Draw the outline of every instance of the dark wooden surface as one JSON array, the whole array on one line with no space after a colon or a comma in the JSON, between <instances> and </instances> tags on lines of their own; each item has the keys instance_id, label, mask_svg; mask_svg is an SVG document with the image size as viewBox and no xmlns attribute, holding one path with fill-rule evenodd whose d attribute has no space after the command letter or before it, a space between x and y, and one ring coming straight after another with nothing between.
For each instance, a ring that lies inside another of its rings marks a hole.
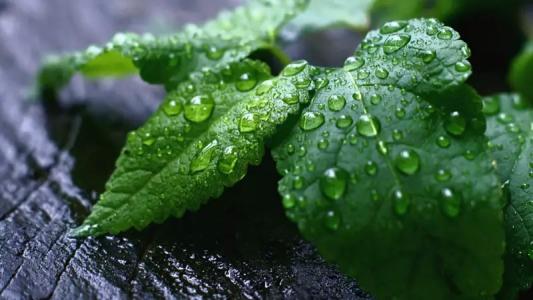
<instances>
[{"instance_id":1,"label":"dark wooden surface","mask_svg":"<svg viewBox=\"0 0 533 300\"><path fill-rule=\"evenodd\" d=\"M67 230L82 222L113 168L114 161L124 141L125 132L141 123L157 105L162 94L160 89L147 86L136 79L117 82L88 83L78 78L62 93L58 105L28 101L34 74L43 55L86 47L90 43L105 42L116 31L164 31L186 22L198 21L213 16L220 8L236 5L235 1L191 0L121 1L97 0L0 0L0 299L157 298L163 297L228 298L367 298L352 281L321 260L312 246L301 240L294 225L286 220L273 181L263 179L276 177L272 162L267 157L264 166L251 169L247 179L228 191L223 198L212 201L196 213L188 213L182 220L171 220L162 225L150 227L142 232L129 232L123 235L78 240L67 237Z\"/></svg>"}]
</instances>

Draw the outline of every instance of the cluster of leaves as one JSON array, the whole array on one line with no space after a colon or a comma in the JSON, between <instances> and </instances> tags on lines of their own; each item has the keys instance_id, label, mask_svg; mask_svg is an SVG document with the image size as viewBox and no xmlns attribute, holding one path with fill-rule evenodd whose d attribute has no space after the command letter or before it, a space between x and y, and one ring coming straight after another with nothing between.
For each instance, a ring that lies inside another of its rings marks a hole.
<instances>
[{"instance_id":1,"label":"cluster of leaves","mask_svg":"<svg viewBox=\"0 0 533 300\"><path fill-rule=\"evenodd\" d=\"M304 236L315 244L324 257L358 280L363 287L380 299L484 299L493 298L510 299L533 281L533 118L533 90L529 83L533 75L533 47L529 46L514 65L511 80L518 94L504 94L482 99L465 81L471 76L470 51L457 32L434 19L417 19L389 22L369 33L342 68L314 67L303 61L296 61L286 66L278 76L274 76L266 64L248 58L257 49L269 49L282 60L287 60L278 45L279 31L288 29L294 37L303 32L341 24L359 28L369 23L365 15L372 1L343 1L336 7L319 0L262 0L225 13L200 27L191 25L175 35L164 37L119 34L103 47L91 47L85 52L52 58L46 63L39 76L39 87L43 93L58 91L77 71L89 77L118 76L138 73L147 82L165 85L168 93L160 107L142 127L130 133L116 168L92 213L73 234L80 236L114 234L133 228L141 230L149 224L162 222L170 216L181 217L186 210L195 210L208 199L220 196L225 188L234 184L245 176L248 165L260 164L266 143L272 151L282 178L278 187L288 217L296 223Z\"/></svg>"}]
</instances>

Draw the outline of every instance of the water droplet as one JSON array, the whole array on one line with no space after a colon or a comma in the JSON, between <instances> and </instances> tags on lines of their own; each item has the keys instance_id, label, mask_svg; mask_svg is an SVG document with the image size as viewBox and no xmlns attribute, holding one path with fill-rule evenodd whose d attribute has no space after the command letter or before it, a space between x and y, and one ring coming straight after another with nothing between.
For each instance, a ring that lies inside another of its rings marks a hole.
<instances>
[{"instance_id":1,"label":"water droplet","mask_svg":"<svg viewBox=\"0 0 533 300\"><path fill-rule=\"evenodd\" d=\"M401 107L397 107L395 113L395 114L398 119L403 119L405 117L406 113L405 109Z\"/></svg>"},{"instance_id":2,"label":"water droplet","mask_svg":"<svg viewBox=\"0 0 533 300\"><path fill-rule=\"evenodd\" d=\"M395 165L398 170L407 175L413 175L419 170L420 166L420 158L418 154L413 150L409 149L407 150L402 150L397 156L395 160Z\"/></svg>"},{"instance_id":3,"label":"water droplet","mask_svg":"<svg viewBox=\"0 0 533 300\"><path fill-rule=\"evenodd\" d=\"M488 97L483 100L483 108L482 110L485 115L494 115L500 112L500 103L498 97Z\"/></svg>"},{"instance_id":4,"label":"water droplet","mask_svg":"<svg viewBox=\"0 0 533 300\"><path fill-rule=\"evenodd\" d=\"M436 52L433 50L425 50L420 52L420 57L425 64L428 64L432 62L436 57Z\"/></svg>"},{"instance_id":5,"label":"water droplet","mask_svg":"<svg viewBox=\"0 0 533 300\"><path fill-rule=\"evenodd\" d=\"M383 155L386 155L388 152L388 148L386 142L385 142L381 140L376 144L376 147L379 153Z\"/></svg>"},{"instance_id":6,"label":"water droplet","mask_svg":"<svg viewBox=\"0 0 533 300\"><path fill-rule=\"evenodd\" d=\"M400 189L395 189L391 195L391 199L393 203L394 211L397 215L401 216L406 214L409 208L410 204L410 200L408 196Z\"/></svg>"},{"instance_id":7,"label":"water droplet","mask_svg":"<svg viewBox=\"0 0 533 300\"><path fill-rule=\"evenodd\" d=\"M346 59L344 65L344 69L347 71L352 71L356 70L360 68L365 64L365 60L359 57L357 57L351 56Z\"/></svg>"},{"instance_id":8,"label":"water droplet","mask_svg":"<svg viewBox=\"0 0 533 300\"><path fill-rule=\"evenodd\" d=\"M453 33L451 29L447 28L441 28L438 32L437 37L442 40L449 40L453 37Z\"/></svg>"},{"instance_id":9,"label":"water droplet","mask_svg":"<svg viewBox=\"0 0 533 300\"><path fill-rule=\"evenodd\" d=\"M438 181L443 182L450 180L452 176L451 172L445 169L439 169L435 175L435 177Z\"/></svg>"},{"instance_id":10,"label":"water droplet","mask_svg":"<svg viewBox=\"0 0 533 300\"><path fill-rule=\"evenodd\" d=\"M341 115L337 120L336 122L336 126L339 128L345 128L350 126L351 124L352 126L353 121L352 117L351 117L348 115Z\"/></svg>"},{"instance_id":11,"label":"water droplet","mask_svg":"<svg viewBox=\"0 0 533 300\"><path fill-rule=\"evenodd\" d=\"M461 197L449 188L443 188L440 193L441 207L442 211L446 216L451 217L453 218L458 216L460 212L461 208Z\"/></svg>"},{"instance_id":12,"label":"water droplet","mask_svg":"<svg viewBox=\"0 0 533 300\"><path fill-rule=\"evenodd\" d=\"M326 170L325 171L320 178L320 189L324 196L332 200L337 200L341 198L344 194L346 190L348 175L347 171L337 167L333 167Z\"/></svg>"},{"instance_id":13,"label":"water droplet","mask_svg":"<svg viewBox=\"0 0 533 300\"><path fill-rule=\"evenodd\" d=\"M340 224L340 219L338 215L333 211L329 211L326 213L325 222L325 226L331 230L337 230Z\"/></svg>"},{"instance_id":14,"label":"water droplet","mask_svg":"<svg viewBox=\"0 0 533 300\"><path fill-rule=\"evenodd\" d=\"M371 104L376 105L380 103L382 99L383 98L379 95L377 94L373 94L375 95L372 95L370 99L371 103Z\"/></svg>"},{"instance_id":15,"label":"water droplet","mask_svg":"<svg viewBox=\"0 0 533 300\"><path fill-rule=\"evenodd\" d=\"M361 115L356 123L356 127L357 131L360 135L368 137L372 137L376 136L380 132L381 126L379 120L375 117L369 114L365 114Z\"/></svg>"},{"instance_id":16,"label":"water droplet","mask_svg":"<svg viewBox=\"0 0 533 300\"><path fill-rule=\"evenodd\" d=\"M451 143L450 139L445 136L439 136L436 141L437 145L442 148L448 148L451 144Z\"/></svg>"},{"instance_id":17,"label":"water droplet","mask_svg":"<svg viewBox=\"0 0 533 300\"><path fill-rule=\"evenodd\" d=\"M513 95L512 97L513 107L519 110L522 110L528 108L528 103L529 102L525 101L524 97L522 97L518 95Z\"/></svg>"},{"instance_id":18,"label":"water droplet","mask_svg":"<svg viewBox=\"0 0 533 300\"><path fill-rule=\"evenodd\" d=\"M235 85L236 85L237 90L244 92L249 91L255 87L257 83L257 78L255 74L246 72L242 74L241 75Z\"/></svg>"},{"instance_id":19,"label":"water droplet","mask_svg":"<svg viewBox=\"0 0 533 300\"><path fill-rule=\"evenodd\" d=\"M307 61L303 60L298 60L286 66L282 72L282 75L287 76L293 76L298 74L304 70L304 68L308 65Z\"/></svg>"},{"instance_id":20,"label":"water droplet","mask_svg":"<svg viewBox=\"0 0 533 300\"><path fill-rule=\"evenodd\" d=\"M500 123L505 124L512 122L514 119L512 115L505 113L499 113L497 119Z\"/></svg>"},{"instance_id":21,"label":"water droplet","mask_svg":"<svg viewBox=\"0 0 533 300\"><path fill-rule=\"evenodd\" d=\"M283 96L282 101L286 103L287 104L292 105L298 103L299 99L298 94L296 93L287 93L287 94Z\"/></svg>"},{"instance_id":22,"label":"water droplet","mask_svg":"<svg viewBox=\"0 0 533 300\"><path fill-rule=\"evenodd\" d=\"M388 78L389 74L389 73L386 69L382 68L377 68L375 72L376 77L378 77L380 79L384 79Z\"/></svg>"},{"instance_id":23,"label":"water droplet","mask_svg":"<svg viewBox=\"0 0 533 300\"><path fill-rule=\"evenodd\" d=\"M305 89L309 87L311 83L311 80L307 78L303 78L303 77L301 78L297 78L294 82L295 87L299 89Z\"/></svg>"},{"instance_id":24,"label":"water droplet","mask_svg":"<svg viewBox=\"0 0 533 300\"><path fill-rule=\"evenodd\" d=\"M438 30L435 26L431 25L430 24L427 28L426 33L427 35L432 36L436 34L437 34Z\"/></svg>"},{"instance_id":25,"label":"water droplet","mask_svg":"<svg viewBox=\"0 0 533 300\"><path fill-rule=\"evenodd\" d=\"M201 150L195 158L191 161L190 170L191 174L197 173L206 169L209 165L212 159L212 157L218 145L218 140L214 140L211 142Z\"/></svg>"},{"instance_id":26,"label":"water droplet","mask_svg":"<svg viewBox=\"0 0 533 300\"><path fill-rule=\"evenodd\" d=\"M403 139L404 136L402 131L398 130L399 129L394 129L392 135L392 136L395 141L399 141Z\"/></svg>"},{"instance_id":27,"label":"water droplet","mask_svg":"<svg viewBox=\"0 0 533 300\"><path fill-rule=\"evenodd\" d=\"M393 22L388 22L383 25L380 29L380 33L383 34L389 34L397 32L404 28L407 24L407 22L405 21L391 21Z\"/></svg>"},{"instance_id":28,"label":"water droplet","mask_svg":"<svg viewBox=\"0 0 533 300\"><path fill-rule=\"evenodd\" d=\"M455 65L455 70L458 72L463 72L461 73L467 72L471 70L471 64L467 61L463 61L461 62L457 62Z\"/></svg>"},{"instance_id":29,"label":"water droplet","mask_svg":"<svg viewBox=\"0 0 533 300\"><path fill-rule=\"evenodd\" d=\"M145 132L142 143L147 146L150 146L154 144L155 142L155 137L154 139L148 131L146 134Z\"/></svg>"},{"instance_id":30,"label":"water droplet","mask_svg":"<svg viewBox=\"0 0 533 300\"><path fill-rule=\"evenodd\" d=\"M240 118L239 125L239 131L242 133L252 132L256 130L260 122L260 121L257 115L253 113L246 113Z\"/></svg>"},{"instance_id":31,"label":"water droplet","mask_svg":"<svg viewBox=\"0 0 533 300\"><path fill-rule=\"evenodd\" d=\"M163 105L163 109L164 113L168 116L174 116L180 114L182 110L182 107L180 103L174 100L169 100L171 101L166 101Z\"/></svg>"},{"instance_id":32,"label":"water droplet","mask_svg":"<svg viewBox=\"0 0 533 300\"><path fill-rule=\"evenodd\" d=\"M205 53L208 59L213 60L217 60L221 59L224 54L224 49L218 48L216 46L210 45L206 47L205 48Z\"/></svg>"},{"instance_id":33,"label":"water droplet","mask_svg":"<svg viewBox=\"0 0 533 300\"><path fill-rule=\"evenodd\" d=\"M526 190L529 189L530 185L531 184L525 183L524 183L520 185L520 187L522 190Z\"/></svg>"},{"instance_id":34,"label":"water droplet","mask_svg":"<svg viewBox=\"0 0 533 300\"><path fill-rule=\"evenodd\" d=\"M366 173L367 174L371 176L375 176L377 174L378 168L377 164L376 163L372 161L368 161L365 165L364 169Z\"/></svg>"},{"instance_id":35,"label":"water droplet","mask_svg":"<svg viewBox=\"0 0 533 300\"><path fill-rule=\"evenodd\" d=\"M274 85L274 81L272 80L268 80L263 82L257 87L256 91L256 95L259 96L263 95L267 93L272 89Z\"/></svg>"},{"instance_id":36,"label":"water droplet","mask_svg":"<svg viewBox=\"0 0 533 300\"><path fill-rule=\"evenodd\" d=\"M288 144L286 147L287 152L290 156L291 155L295 152L295 148L293 144Z\"/></svg>"},{"instance_id":37,"label":"water droplet","mask_svg":"<svg viewBox=\"0 0 533 300\"><path fill-rule=\"evenodd\" d=\"M456 111L454 111L449 114L446 119L445 124L444 126L446 131L451 134L457 136L459 136L463 134L466 128L466 121L464 117L462 116L460 112Z\"/></svg>"},{"instance_id":38,"label":"water droplet","mask_svg":"<svg viewBox=\"0 0 533 300\"><path fill-rule=\"evenodd\" d=\"M282 203L284 207L284 208L289 209L294 207L296 203L296 198L293 196L289 194L286 194L283 196Z\"/></svg>"},{"instance_id":39,"label":"water droplet","mask_svg":"<svg viewBox=\"0 0 533 300\"><path fill-rule=\"evenodd\" d=\"M361 92L359 91L356 92L352 95L353 99L357 101L361 101L363 98L363 96Z\"/></svg>"},{"instance_id":40,"label":"water droplet","mask_svg":"<svg viewBox=\"0 0 533 300\"><path fill-rule=\"evenodd\" d=\"M302 116L299 124L301 129L305 130L303 131L308 131L313 130L321 126L325 122L325 118L323 114L319 112L305 112Z\"/></svg>"},{"instance_id":41,"label":"water droplet","mask_svg":"<svg viewBox=\"0 0 533 300\"><path fill-rule=\"evenodd\" d=\"M293 180L293 188L297 190L302 189L305 183L305 181L303 177L301 176L295 176Z\"/></svg>"},{"instance_id":42,"label":"water droplet","mask_svg":"<svg viewBox=\"0 0 533 300\"><path fill-rule=\"evenodd\" d=\"M464 156L467 160L471 160L475 159L476 155L472 150L466 150L466 151L464 155Z\"/></svg>"},{"instance_id":43,"label":"water droplet","mask_svg":"<svg viewBox=\"0 0 533 300\"><path fill-rule=\"evenodd\" d=\"M369 72L364 70L359 70L361 71L358 71L357 75L357 79L362 80L363 80L369 77L370 73Z\"/></svg>"},{"instance_id":44,"label":"water droplet","mask_svg":"<svg viewBox=\"0 0 533 300\"><path fill-rule=\"evenodd\" d=\"M238 155L237 150L235 146L229 146L224 149L224 150L220 159L218 163L218 170L222 173L228 175L232 173L233 172L238 159Z\"/></svg>"},{"instance_id":45,"label":"water droplet","mask_svg":"<svg viewBox=\"0 0 533 300\"><path fill-rule=\"evenodd\" d=\"M380 196L377 190L373 189L370 192L370 196L371 200L375 202L380 200Z\"/></svg>"},{"instance_id":46,"label":"water droplet","mask_svg":"<svg viewBox=\"0 0 533 300\"><path fill-rule=\"evenodd\" d=\"M320 139L317 145L317 146L320 150L324 150L328 148L329 144L329 141L326 139Z\"/></svg>"},{"instance_id":47,"label":"water droplet","mask_svg":"<svg viewBox=\"0 0 533 300\"><path fill-rule=\"evenodd\" d=\"M328 106L330 110L334 111L338 111L342 110L345 107L346 101L345 97L341 95L333 95L328 98Z\"/></svg>"},{"instance_id":48,"label":"water droplet","mask_svg":"<svg viewBox=\"0 0 533 300\"><path fill-rule=\"evenodd\" d=\"M410 42L411 38L411 36L407 34L397 34L399 35L394 35L389 37L385 42L383 46L383 49L386 54L391 54L397 51L398 51L404 47Z\"/></svg>"},{"instance_id":49,"label":"water droplet","mask_svg":"<svg viewBox=\"0 0 533 300\"><path fill-rule=\"evenodd\" d=\"M211 115L215 106L215 102L213 98L209 95L200 95L194 97L188 101L184 108L184 115L187 120L197 123L202 122L208 119Z\"/></svg>"}]
</instances>

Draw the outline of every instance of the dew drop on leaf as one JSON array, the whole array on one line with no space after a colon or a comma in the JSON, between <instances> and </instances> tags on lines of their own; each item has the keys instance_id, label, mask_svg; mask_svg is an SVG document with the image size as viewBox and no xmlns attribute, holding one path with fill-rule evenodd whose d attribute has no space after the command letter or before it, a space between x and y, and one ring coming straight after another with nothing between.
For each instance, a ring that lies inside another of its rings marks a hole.
<instances>
[{"instance_id":1,"label":"dew drop on leaf","mask_svg":"<svg viewBox=\"0 0 533 300\"><path fill-rule=\"evenodd\" d=\"M329 229L335 231L337 230L340 224L340 218L335 212L331 210L326 213L325 220L325 226Z\"/></svg>"},{"instance_id":2,"label":"dew drop on leaf","mask_svg":"<svg viewBox=\"0 0 533 300\"><path fill-rule=\"evenodd\" d=\"M169 100L171 101L166 101L163 105L163 109L164 113L168 116L174 116L180 114L182 110L182 107L180 103L174 100Z\"/></svg>"},{"instance_id":3,"label":"dew drop on leaf","mask_svg":"<svg viewBox=\"0 0 533 300\"><path fill-rule=\"evenodd\" d=\"M287 194L283 196L282 202L283 206L287 209L289 209L294 207L296 203L296 201L295 197L289 194Z\"/></svg>"},{"instance_id":4,"label":"dew drop on leaf","mask_svg":"<svg viewBox=\"0 0 533 300\"><path fill-rule=\"evenodd\" d=\"M385 42L383 46L384 53L389 54L391 54L397 51L398 51L407 45L411 39L411 36L408 34L397 34L399 35L394 35L389 37Z\"/></svg>"},{"instance_id":5,"label":"dew drop on leaf","mask_svg":"<svg viewBox=\"0 0 533 300\"><path fill-rule=\"evenodd\" d=\"M491 116L491 115L495 115L500 112L500 103L497 97L488 97L484 99L483 104L482 112L486 115Z\"/></svg>"},{"instance_id":6,"label":"dew drop on leaf","mask_svg":"<svg viewBox=\"0 0 533 300\"><path fill-rule=\"evenodd\" d=\"M324 150L328 148L329 144L329 141L328 140L323 138L324 139L320 139L317 145L317 146L320 150Z\"/></svg>"},{"instance_id":7,"label":"dew drop on leaf","mask_svg":"<svg viewBox=\"0 0 533 300\"><path fill-rule=\"evenodd\" d=\"M238 155L237 150L235 146L229 146L224 149L224 150L220 159L218 163L218 170L222 173L228 175L232 173L233 172L238 159Z\"/></svg>"},{"instance_id":8,"label":"dew drop on leaf","mask_svg":"<svg viewBox=\"0 0 533 300\"><path fill-rule=\"evenodd\" d=\"M460 112L456 111L454 111L449 114L446 118L444 127L447 132L453 135L458 136L462 135L464 132L466 128L466 121L465 119Z\"/></svg>"},{"instance_id":9,"label":"dew drop on leaf","mask_svg":"<svg viewBox=\"0 0 533 300\"><path fill-rule=\"evenodd\" d=\"M353 121L352 117L348 115L342 115L337 119L336 123L336 127L339 128L345 128L350 126L351 124L352 126Z\"/></svg>"},{"instance_id":10,"label":"dew drop on leaf","mask_svg":"<svg viewBox=\"0 0 533 300\"><path fill-rule=\"evenodd\" d=\"M448 28L443 28L438 31L437 37L442 40L450 40L453 36L453 32Z\"/></svg>"},{"instance_id":11,"label":"dew drop on leaf","mask_svg":"<svg viewBox=\"0 0 533 300\"><path fill-rule=\"evenodd\" d=\"M211 45L212 46L206 46L205 49L205 53L208 59L213 60L217 60L221 59L224 54L224 49L219 48L215 46Z\"/></svg>"},{"instance_id":12,"label":"dew drop on leaf","mask_svg":"<svg viewBox=\"0 0 533 300\"><path fill-rule=\"evenodd\" d=\"M345 107L346 101L345 97L341 95L333 95L328 98L328 108L332 111L339 111L343 109Z\"/></svg>"},{"instance_id":13,"label":"dew drop on leaf","mask_svg":"<svg viewBox=\"0 0 533 300\"><path fill-rule=\"evenodd\" d=\"M344 194L346 190L347 182L349 176L347 172L343 169L336 167L326 169L320 178L319 184L322 194L329 199L333 200L337 200L341 198Z\"/></svg>"},{"instance_id":14,"label":"dew drop on leaf","mask_svg":"<svg viewBox=\"0 0 533 300\"><path fill-rule=\"evenodd\" d=\"M254 88L257 84L257 78L255 74L246 72L241 74L238 80L235 85L238 91L245 92L249 91Z\"/></svg>"},{"instance_id":15,"label":"dew drop on leaf","mask_svg":"<svg viewBox=\"0 0 533 300\"><path fill-rule=\"evenodd\" d=\"M369 114L364 114L359 117L359 118L356 123L356 128L358 133L363 136L370 137L374 137L380 132L381 126L379 120L375 117Z\"/></svg>"},{"instance_id":16,"label":"dew drop on leaf","mask_svg":"<svg viewBox=\"0 0 533 300\"><path fill-rule=\"evenodd\" d=\"M259 96L263 95L267 93L272 89L274 85L274 81L272 80L268 80L263 82L257 87L256 91L256 95Z\"/></svg>"},{"instance_id":17,"label":"dew drop on leaf","mask_svg":"<svg viewBox=\"0 0 533 300\"><path fill-rule=\"evenodd\" d=\"M399 153L395 159L395 165L398 170L407 175L413 175L419 170L420 166L420 158L418 154L413 150L409 149L407 150L403 150Z\"/></svg>"},{"instance_id":18,"label":"dew drop on leaf","mask_svg":"<svg viewBox=\"0 0 533 300\"><path fill-rule=\"evenodd\" d=\"M448 148L451 144L451 142L449 138L445 136L439 136L436 141L437 145L441 148Z\"/></svg>"},{"instance_id":19,"label":"dew drop on leaf","mask_svg":"<svg viewBox=\"0 0 533 300\"><path fill-rule=\"evenodd\" d=\"M144 145L149 146L153 145L155 141L155 137L154 139L148 131L144 136L142 142Z\"/></svg>"},{"instance_id":20,"label":"dew drop on leaf","mask_svg":"<svg viewBox=\"0 0 533 300\"><path fill-rule=\"evenodd\" d=\"M373 161L368 161L365 165L364 169L366 174L370 176L374 176L377 174L378 168L377 164Z\"/></svg>"},{"instance_id":21,"label":"dew drop on leaf","mask_svg":"<svg viewBox=\"0 0 533 300\"><path fill-rule=\"evenodd\" d=\"M409 208L410 204L410 200L407 194L406 194L400 189L395 189L392 194L391 198L393 205L394 211L397 215L401 216L406 214Z\"/></svg>"},{"instance_id":22,"label":"dew drop on leaf","mask_svg":"<svg viewBox=\"0 0 533 300\"><path fill-rule=\"evenodd\" d=\"M301 129L305 131L308 131L313 130L321 126L325 122L325 118L323 114L319 112L305 112L302 116L299 123Z\"/></svg>"},{"instance_id":23,"label":"dew drop on leaf","mask_svg":"<svg viewBox=\"0 0 533 300\"><path fill-rule=\"evenodd\" d=\"M425 64L429 64L429 63L433 62L436 57L436 52L433 50L423 50L425 51L421 51L419 55L422 60Z\"/></svg>"},{"instance_id":24,"label":"dew drop on leaf","mask_svg":"<svg viewBox=\"0 0 533 300\"><path fill-rule=\"evenodd\" d=\"M405 21L391 21L393 22L388 22L383 25L380 29L380 33L383 34L389 34L397 32L404 28L407 24L407 22Z\"/></svg>"},{"instance_id":25,"label":"dew drop on leaf","mask_svg":"<svg viewBox=\"0 0 533 300\"><path fill-rule=\"evenodd\" d=\"M357 57L351 56L346 59L344 63L344 69L347 71L352 71L360 69L365 64L365 60L359 57Z\"/></svg>"},{"instance_id":26,"label":"dew drop on leaf","mask_svg":"<svg viewBox=\"0 0 533 300\"><path fill-rule=\"evenodd\" d=\"M252 132L256 130L258 126L260 121L258 116L256 114L252 113L246 113L240 118L239 125L239 131L242 133Z\"/></svg>"},{"instance_id":27,"label":"dew drop on leaf","mask_svg":"<svg viewBox=\"0 0 533 300\"><path fill-rule=\"evenodd\" d=\"M184 108L184 115L186 119L192 122L199 123L204 121L208 119L211 115L215 106L215 102L213 98L209 95L200 95L192 98L188 101Z\"/></svg>"},{"instance_id":28,"label":"dew drop on leaf","mask_svg":"<svg viewBox=\"0 0 533 300\"><path fill-rule=\"evenodd\" d=\"M290 92L288 93L282 97L282 101L286 103L287 104L292 105L298 103L299 99L299 98L297 93Z\"/></svg>"},{"instance_id":29,"label":"dew drop on leaf","mask_svg":"<svg viewBox=\"0 0 533 300\"><path fill-rule=\"evenodd\" d=\"M371 104L376 105L380 103L382 99L382 98L379 94L375 94L370 97Z\"/></svg>"},{"instance_id":30,"label":"dew drop on leaf","mask_svg":"<svg viewBox=\"0 0 533 300\"><path fill-rule=\"evenodd\" d=\"M217 146L218 146L218 140L214 140L211 142L201 150L195 158L191 161L190 170L191 174L197 173L204 170L210 165L212 158Z\"/></svg>"},{"instance_id":31,"label":"dew drop on leaf","mask_svg":"<svg viewBox=\"0 0 533 300\"><path fill-rule=\"evenodd\" d=\"M293 180L293 188L297 190L302 189L305 183L305 181L303 177L301 176L295 176Z\"/></svg>"},{"instance_id":32,"label":"dew drop on leaf","mask_svg":"<svg viewBox=\"0 0 533 300\"><path fill-rule=\"evenodd\" d=\"M435 175L435 178L438 180L436 181L445 182L451 179L452 175L449 170L443 169L439 169Z\"/></svg>"},{"instance_id":33,"label":"dew drop on leaf","mask_svg":"<svg viewBox=\"0 0 533 300\"><path fill-rule=\"evenodd\" d=\"M455 70L458 72L467 72L471 70L471 64L467 61L463 61L461 62L457 62L455 65Z\"/></svg>"},{"instance_id":34,"label":"dew drop on leaf","mask_svg":"<svg viewBox=\"0 0 533 300\"><path fill-rule=\"evenodd\" d=\"M459 215L461 208L461 197L449 188L443 188L440 193L441 209L444 214L449 217L456 217Z\"/></svg>"},{"instance_id":35,"label":"dew drop on leaf","mask_svg":"<svg viewBox=\"0 0 533 300\"><path fill-rule=\"evenodd\" d=\"M298 74L304 70L304 68L308 65L307 61L303 60L298 60L286 66L282 72L282 75L287 76L293 76Z\"/></svg>"},{"instance_id":36,"label":"dew drop on leaf","mask_svg":"<svg viewBox=\"0 0 533 300\"><path fill-rule=\"evenodd\" d=\"M377 68L375 72L376 77L378 77L380 79L384 79L388 78L389 74L389 73L386 69L379 67L381 68Z\"/></svg>"}]
</instances>

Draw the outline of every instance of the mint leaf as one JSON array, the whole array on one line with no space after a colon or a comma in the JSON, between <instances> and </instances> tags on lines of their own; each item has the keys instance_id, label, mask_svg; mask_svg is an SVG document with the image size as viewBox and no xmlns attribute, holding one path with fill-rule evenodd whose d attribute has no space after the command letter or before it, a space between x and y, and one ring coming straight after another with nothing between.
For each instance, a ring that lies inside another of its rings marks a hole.
<instances>
[{"instance_id":1,"label":"mint leaf","mask_svg":"<svg viewBox=\"0 0 533 300\"><path fill-rule=\"evenodd\" d=\"M244 177L248 164L256 165L261 161L264 151L264 140L276 131L277 126L299 110L299 102L307 102L309 95L306 87L313 87L307 79L310 68L302 61L286 68L285 73L299 71L293 78L271 78L269 68L261 63L246 60L242 62L233 63L219 73L211 71L193 74L169 94L159 109L144 126L130 134L126 145L117 163L117 167L106 186L106 190L88 218L74 233L78 235L97 235L107 233L117 233L133 227L142 229L152 222L162 222L171 215L179 218L186 210L195 210L209 198L221 196L225 186L230 186Z\"/></svg>"},{"instance_id":2,"label":"mint leaf","mask_svg":"<svg viewBox=\"0 0 533 300\"><path fill-rule=\"evenodd\" d=\"M245 6L237 8L230 12L223 12L215 19L201 26L188 25L180 32L170 36L156 37L150 34L140 35L129 33L119 33L103 47L91 46L85 52L75 53L69 55L49 58L39 74L38 83L40 90L57 90L64 86L77 71L90 77L111 76L122 76L132 74L138 69L142 78L149 83L164 83L170 88L185 78L189 73L200 70L205 67L220 67L232 62L242 60L255 50L273 48L276 36L281 27L307 6L307 0L254 0Z\"/></svg>"},{"instance_id":3,"label":"mint leaf","mask_svg":"<svg viewBox=\"0 0 533 300\"><path fill-rule=\"evenodd\" d=\"M484 98L484 111L487 116L487 134L490 140L489 147L497 163L499 175L507 191L507 204L505 208L505 227L507 247L505 259L504 285L499 295L501 299L515 299L519 290L529 288L533 280L533 106L522 97L515 94L502 94Z\"/></svg>"},{"instance_id":4,"label":"mint leaf","mask_svg":"<svg viewBox=\"0 0 533 300\"><path fill-rule=\"evenodd\" d=\"M361 286L379 299L469 299L488 298L500 289L503 266L504 239L500 183L486 151L485 125L479 96L470 88L462 84L470 74L469 49L456 32L435 20L418 20L386 23L380 30L369 33L353 57L348 58L343 69L324 69L313 77L317 86L316 94L289 135L273 151L282 178L279 188L288 217L296 222L304 236L315 244L326 259L339 265L340 269L357 279Z\"/></svg>"},{"instance_id":5,"label":"mint leaf","mask_svg":"<svg viewBox=\"0 0 533 300\"><path fill-rule=\"evenodd\" d=\"M524 49L520 55L513 61L509 77L510 83L514 90L520 94L525 97L530 101L533 101L533 85L531 84L531 80L533 77L533 42L529 42Z\"/></svg>"},{"instance_id":6,"label":"mint leaf","mask_svg":"<svg viewBox=\"0 0 533 300\"><path fill-rule=\"evenodd\" d=\"M339 26L357 29L366 29L369 25L369 12L374 0L345 1L343 0L310 0L307 9L288 24L287 27L286 35L292 38L307 32L326 29L326 28Z\"/></svg>"}]
</instances>

